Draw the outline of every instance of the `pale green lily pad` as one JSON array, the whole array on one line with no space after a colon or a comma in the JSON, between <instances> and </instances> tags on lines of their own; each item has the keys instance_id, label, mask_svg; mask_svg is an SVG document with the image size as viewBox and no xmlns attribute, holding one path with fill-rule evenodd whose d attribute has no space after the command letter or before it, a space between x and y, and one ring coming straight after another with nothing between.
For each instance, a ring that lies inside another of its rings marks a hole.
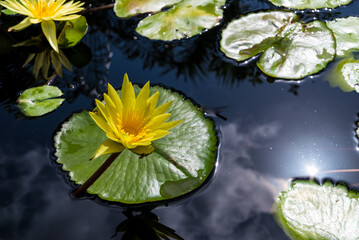
<instances>
[{"instance_id":1,"label":"pale green lily pad","mask_svg":"<svg viewBox=\"0 0 359 240\"><path fill-rule=\"evenodd\" d=\"M216 26L223 16L223 11L221 8L225 5L225 0L185 0L175 5L169 10L152 15L140 21L136 30L140 34L151 39L170 41L178 39L189 38L200 33L205 30Z\"/></svg>"},{"instance_id":2,"label":"pale green lily pad","mask_svg":"<svg viewBox=\"0 0 359 240\"><path fill-rule=\"evenodd\" d=\"M45 85L45 86L36 87L25 90L20 96L17 101L19 110L26 116L40 116L50 112L54 110L60 106L65 99L61 98L55 98L63 95L61 90L54 86L49 86Z\"/></svg>"},{"instance_id":3,"label":"pale green lily pad","mask_svg":"<svg viewBox=\"0 0 359 240\"><path fill-rule=\"evenodd\" d=\"M265 50L264 47L257 48L257 46L267 39L273 38L280 33L283 26L296 21L297 17L295 13L283 11L274 11L270 12L264 12L246 15L229 23L222 31L222 37L220 43L220 50L228 57L238 61L243 61ZM253 49L255 47L257 51L246 52L241 50Z\"/></svg>"},{"instance_id":4,"label":"pale green lily pad","mask_svg":"<svg viewBox=\"0 0 359 240\"><path fill-rule=\"evenodd\" d=\"M287 30L281 33L281 37L283 37L264 52L257 64L260 69L265 73L270 76L278 78L293 79L299 79L318 72L325 68L328 62L331 62L335 56L335 41L331 31L327 28L325 23L318 21L314 21L308 24L302 24L298 23L290 25Z\"/></svg>"},{"instance_id":5,"label":"pale green lily pad","mask_svg":"<svg viewBox=\"0 0 359 240\"><path fill-rule=\"evenodd\" d=\"M175 92L155 85L151 90L151 94L159 90L160 94L159 105L172 100L173 102L168 112L172 114L168 121L184 119L184 122L172 129L168 135L153 142L156 151L142 158L138 155L128 150L124 150L104 173L87 191L98 196L103 199L129 204L144 203L170 199L187 193L197 188L207 179L214 167L217 155L217 139L212 120L205 118L203 113L189 100L183 100L183 96ZM61 164L64 171L68 171L72 181L82 185L100 166L110 155L105 155L90 161L89 160L93 154L106 138L105 133L94 123L86 110L73 115L68 121L64 123L54 139L55 143L57 162ZM139 89L136 85L137 93Z\"/></svg>"},{"instance_id":6,"label":"pale green lily pad","mask_svg":"<svg viewBox=\"0 0 359 240\"><path fill-rule=\"evenodd\" d=\"M336 51L337 55L341 56L351 52L354 51L359 51L359 17L351 17L353 16L346 18L339 18L332 21L327 22L327 26L332 30L335 36L336 42Z\"/></svg>"},{"instance_id":7,"label":"pale green lily pad","mask_svg":"<svg viewBox=\"0 0 359 240\"><path fill-rule=\"evenodd\" d=\"M276 204L276 216L279 223L283 229L292 239L299 240L357 240L359 235L359 194L355 191L349 191L347 187L343 185L334 186L329 180L324 185L319 185L313 181L298 180L293 182L288 190L281 193Z\"/></svg>"},{"instance_id":8,"label":"pale green lily pad","mask_svg":"<svg viewBox=\"0 0 359 240\"><path fill-rule=\"evenodd\" d=\"M249 14L231 22L222 32L222 38L220 42L221 51L228 57L238 61L242 61L252 57L262 52L261 58L257 63L258 67L267 75L278 78L291 79L299 79L318 72L324 68L328 63L334 59L335 53L335 41L332 33L325 23L318 21L314 21L308 24L297 22L297 16L293 13L282 11L269 11L269 12ZM256 25L253 30L249 27Z\"/></svg>"},{"instance_id":9,"label":"pale green lily pad","mask_svg":"<svg viewBox=\"0 0 359 240\"><path fill-rule=\"evenodd\" d=\"M117 16L121 18L125 18L144 13L153 12L158 12L165 7L174 5L175 4L182 1L183 0L116 0L114 8L114 10Z\"/></svg>"},{"instance_id":10,"label":"pale green lily pad","mask_svg":"<svg viewBox=\"0 0 359 240\"><path fill-rule=\"evenodd\" d=\"M338 87L344 91L344 92L348 92L355 91L359 93L359 60L356 60L352 58L349 58L342 60L338 63L335 65L334 70L333 70L329 73L327 79L328 77L329 82L332 87Z\"/></svg>"},{"instance_id":11,"label":"pale green lily pad","mask_svg":"<svg viewBox=\"0 0 359 240\"><path fill-rule=\"evenodd\" d=\"M277 6L289 8L298 9L311 9L330 8L335 8L342 5L346 5L352 2L352 0L268 0L271 2L275 5Z\"/></svg>"},{"instance_id":12,"label":"pale green lily pad","mask_svg":"<svg viewBox=\"0 0 359 240\"><path fill-rule=\"evenodd\" d=\"M85 17L81 16L80 17L72 20L60 22L59 28L62 29L60 34L59 35L58 40L58 44L62 47L74 47L85 35L87 33L88 25Z\"/></svg>"}]
</instances>

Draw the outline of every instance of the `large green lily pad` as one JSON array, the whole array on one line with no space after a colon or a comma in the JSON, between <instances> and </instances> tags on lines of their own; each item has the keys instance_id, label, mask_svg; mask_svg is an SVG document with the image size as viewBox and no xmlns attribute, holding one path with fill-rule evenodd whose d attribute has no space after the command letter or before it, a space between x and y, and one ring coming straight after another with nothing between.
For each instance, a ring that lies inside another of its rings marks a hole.
<instances>
[{"instance_id":1,"label":"large green lily pad","mask_svg":"<svg viewBox=\"0 0 359 240\"><path fill-rule=\"evenodd\" d=\"M336 42L336 51L337 55L341 56L351 52L354 51L359 51L359 17L351 17L353 16L346 18L339 18L332 21L327 22L327 26L332 30L335 36Z\"/></svg>"},{"instance_id":2,"label":"large green lily pad","mask_svg":"<svg viewBox=\"0 0 359 240\"><path fill-rule=\"evenodd\" d=\"M118 17L125 18L133 16L139 14L151 12L156 12L160 11L163 7L171 6L177 3L183 1L181 0L116 0L115 4L114 9L115 12Z\"/></svg>"},{"instance_id":3,"label":"large green lily pad","mask_svg":"<svg viewBox=\"0 0 359 240\"><path fill-rule=\"evenodd\" d=\"M40 116L50 112L54 110L60 106L65 99L61 98L56 98L63 95L61 90L54 86L49 86L45 85L45 86L36 87L25 90L20 96L17 101L18 103L18 107L21 112L27 116Z\"/></svg>"},{"instance_id":4,"label":"large green lily pad","mask_svg":"<svg viewBox=\"0 0 359 240\"><path fill-rule=\"evenodd\" d=\"M178 39L189 38L202 32L203 30L213 28L223 18L223 11L221 8L225 5L225 0L185 0L175 5L169 10L152 15L140 21L136 30L140 34L151 39L170 41Z\"/></svg>"},{"instance_id":5,"label":"large green lily pad","mask_svg":"<svg viewBox=\"0 0 359 240\"><path fill-rule=\"evenodd\" d=\"M277 6L281 6L289 8L298 9L311 9L330 8L335 8L341 5L346 5L352 2L352 0L268 0L271 2L275 5Z\"/></svg>"},{"instance_id":6,"label":"large green lily pad","mask_svg":"<svg viewBox=\"0 0 359 240\"><path fill-rule=\"evenodd\" d=\"M276 204L276 216L280 225L284 230L292 239L301 240L354 240L358 239L359 233L359 194L355 191L349 191L347 187L343 185L334 186L329 180L324 185L319 185L313 181L298 180L293 182L288 190L281 193Z\"/></svg>"},{"instance_id":7,"label":"large green lily pad","mask_svg":"<svg viewBox=\"0 0 359 240\"><path fill-rule=\"evenodd\" d=\"M253 13L233 21L222 31L222 38L220 42L221 50L227 57L240 61L245 60L263 52L260 59L257 64L263 72L272 77L288 79L299 79L318 72L324 68L328 63L334 59L335 53L335 41L332 33L325 23L318 21L314 21L308 24L299 22L297 17L294 13L282 11L271 11L263 13Z\"/></svg>"},{"instance_id":8,"label":"large green lily pad","mask_svg":"<svg viewBox=\"0 0 359 240\"><path fill-rule=\"evenodd\" d=\"M92 194L96 194L103 199L129 204L133 204L171 199L189 192L199 187L209 175L214 167L217 154L217 139L212 120L205 118L203 113L189 100L183 100L183 96L175 92L155 85L151 90L151 94L159 90L160 94L159 105L172 100L173 102L168 112L172 114L168 121L184 119L184 122L172 129L168 135L153 142L155 151L143 158L127 149L122 152L112 164L87 191ZM106 138L105 133L94 123L86 110L80 113L75 113L67 122L63 123L61 129L54 137L57 161L62 165L63 170L68 171L72 181L82 185L101 165L110 155L105 155L89 161L92 155ZM136 87L137 93L140 88Z\"/></svg>"}]
</instances>

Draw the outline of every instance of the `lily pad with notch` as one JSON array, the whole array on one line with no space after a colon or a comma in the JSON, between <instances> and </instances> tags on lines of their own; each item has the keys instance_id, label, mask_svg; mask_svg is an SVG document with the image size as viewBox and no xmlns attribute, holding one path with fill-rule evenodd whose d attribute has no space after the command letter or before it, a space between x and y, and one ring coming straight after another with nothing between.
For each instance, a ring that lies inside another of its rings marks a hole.
<instances>
[{"instance_id":1,"label":"lily pad with notch","mask_svg":"<svg viewBox=\"0 0 359 240\"><path fill-rule=\"evenodd\" d=\"M288 190L281 193L275 206L277 221L285 232L294 240L309 240L313 239L322 240L337 240L335 239L348 240L356 239L359 235L359 193L354 190L349 190L347 186L343 184L339 184L334 186L332 182L328 181L321 185L314 181L297 180L292 182Z\"/></svg>"},{"instance_id":2,"label":"lily pad with notch","mask_svg":"<svg viewBox=\"0 0 359 240\"><path fill-rule=\"evenodd\" d=\"M283 11L269 11L267 12L252 13L234 20L227 25L222 31L222 37L220 41L220 47L222 52L229 58L239 61L243 61L262 53L257 65L263 72L271 77L289 79L300 79L304 77L318 72L325 68L328 62L332 61L335 56L335 40L331 31L324 22L316 21L308 23L299 22L296 14L291 12Z\"/></svg>"},{"instance_id":3,"label":"lily pad with notch","mask_svg":"<svg viewBox=\"0 0 359 240\"><path fill-rule=\"evenodd\" d=\"M50 112L54 110L60 106L65 99L61 98L56 98L63 95L63 92L55 86L49 86L45 85L45 86L36 87L25 90L20 96L17 101L19 105L17 105L19 109L24 115L33 117L36 116L40 116Z\"/></svg>"},{"instance_id":4,"label":"lily pad with notch","mask_svg":"<svg viewBox=\"0 0 359 240\"><path fill-rule=\"evenodd\" d=\"M133 205L164 200L171 200L191 192L200 187L214 170L216 161L218 157L218 144L217 134L212 120L204 116L202 111L188 99L184 99L183 95L168 89L158 86L154 86L150 88L151 95L159 90L160 96L158 106L169 101L173 101L169 111L172 115L168 121L184 119L181 124L170 130L169 134L160 139L153 141L152 145L155 149L150 155L141 156L127 149L121 152L111 165L107 169L86 191L91 194L97 195L102 199L110 201ZM93 160L89 160L96 150L107 138L105 134L90 117L88 111L73 114L68 121L64 122L54 138L55 154L58 163L62 165L62 169L68 173L72 181L81 185L103 164L110 155L101 156ZM139 92L140 88L135 85L135 92Z\"/></svg>"}]
</instances>

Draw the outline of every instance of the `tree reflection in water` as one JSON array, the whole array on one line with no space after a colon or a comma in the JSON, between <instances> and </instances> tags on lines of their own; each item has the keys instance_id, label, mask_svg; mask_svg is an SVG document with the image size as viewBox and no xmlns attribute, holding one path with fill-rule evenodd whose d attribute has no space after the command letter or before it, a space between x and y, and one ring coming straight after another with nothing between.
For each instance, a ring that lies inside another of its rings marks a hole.
<instances>
[{"instance_id":1,"label":"tree reflection in water","mask_svg":"<svg viewBox=\"0 0 359 240\"><path fill-rule=\"evenodd\" d=\"M121 240L161 240L163 239L168 240L172 239L179 240L183 240L183 238L176 234L174 230L164 225L159 222L159 218L155 214L148 210L142 211L140 214L136 215L131 210L127 210L122 213L128 218L116 226L116 233L111 237L114 239L120 239L116 237L119 233L123 233L122 234Z\"/></svg>"}]
</instances>

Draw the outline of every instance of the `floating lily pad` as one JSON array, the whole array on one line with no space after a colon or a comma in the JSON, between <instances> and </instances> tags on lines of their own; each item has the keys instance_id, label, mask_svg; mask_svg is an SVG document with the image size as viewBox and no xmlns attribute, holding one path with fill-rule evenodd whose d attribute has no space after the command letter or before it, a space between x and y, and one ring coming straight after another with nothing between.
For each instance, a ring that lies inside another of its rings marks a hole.
<instances>
[{"instance_id":1,"label":"floating lily pad","mask_svg":"<svg viewBox=\"0 0 359 240\"><path fill-rule=\"evenodd\" d=\"M276 206L276 216L280 225L284 230L292 239L301 240L310 240L314 239L319 240L351 240L358 239L359 233L359 194L355 191L349 191L347 187L343 185L334 186L329 180L324 185L319 185L313 181L305 181L299 180L293 182L288 190L281 193Z\"/></svg>"},{"instance_id":2,"label":"floating lily pad","mask_svg":"<svg viewBox=\"0 0 359 240\"><path fill-rule=\"evenodd\" d=\"M344 91L345 92L357 91L359 94L359 60L356 60L352 58L348 58L343 60L342 60L338 63L335 66L333 71L331 71L328 77L329 82L332 87L338 87Z\"/></svg>"},{"instance_id":3,"label":"floating lily pad","mask_svg":"<svg viewBox=\"0 0 359 240\"><path fill-rule=\"evenodd\" d=\"M159 105L169 101L174 101L168 111L172 114L168 121L184 119L184 122L172 129L168 135L153 142L154 152L146 156L142 157L127 149L122 152L112 164L88 190L89 193L98 195L102 199L124 203L133 204L171 199L189 192L199 187L206 179L214 168L217 154L217 139L212 120L205 118L203 113L189 100L183 100L183 96L175 92L155 85L151 90L151 94L160 91ZM63 170L68 171L72 181L82 185L102 164L110 155L105 155L89 161L91 157L97 149L107 138L104 131L100 129L90 117L86 110L79 113L75 113L68 121L64 123L54 139L55 143L57 162L63 165ZM135 86L136 91L139 92L139 87Z\"/></svg>"},{"instance_id":4,"label":"floating lily pad","mask_svg":"<svg viewBox=\"0 0 359 240\"><path fill-rule=\"evenodd\" d=\"M297 22L297 16L293 13L281 11L272 11L270 12L249 14L231 22L222 32L222 38L220 42L221 50L227 57L240 61L245 60L263 52L260 59L257 64L263 72L272 77L290 79L299 79L318 72L324 68L328 63L334 59L335 53L335 41L331 30L327 28L325 23L318 21L314 21L308 24Z\"/></svg>"},{"instance_id":5,"label":"floating lily pad","mask_svg":"<svg viewBox=\"0 0 359 240\"><path fill-rule=\"evenodd\" d=\"M60 34L59 35L58 40L58 44L62 47L74 47L85 35L87 31L88 27L87 22L85 17L81 16L80 17L72 20L59 22L61 23L60 24L59 28L62 29Z\"/></svg>"},{"instance_id":6,"label":"floating lily pad","mask_svg":"<svg viewBox=\"0 0 359 240\"><path fill-rule=\"evenodd\" d=\"M338 56L344 55L353 51L359 51L359 17L349 17L347 18L340 18L336 19L333 21L327 22L327 26L332 30L335 36L336 42L336 52Z\"/></svg>"},{"instance_id":7,"label":"floating lily pad","mask_svg":"<svg viewBox=\"0 0 359 240\"><path fill-rule=\"evenodd\" d=\"M352 2L352 0L268 0L271 2L275 5L289 8L298 9L311 9L330 8L335 8L341 5L346 5Z\"/></svg>"},{"instance_id":8,"label":"floating lily pad","mask_svg":"<svg viewBox=\"0 0 359 240\"><path fill-rule=\"evenodd\" d=\"M40 116L50 112L54 110L60 106L65 99L61 98L55 98L63 95L61 90L54 86L49 86L45 85L45 86L36 87L25 90L17 100L19 109L24 115L29 116Z\"/></svg>"},{"instance_id":9,"label":"floating lily pad","mask_svg":"<svg viewBox=\"0 0 359 240\"><path fill-rule=\"evenodd\" d=\"M163 7L171 6L177 3L183 1L181 0L116 0L115 4L114 9L115 12L118 17L125 18L133 16L139 14L151 12L156 12L160 11Z\"/></svg>"},{"instance_id":10,"label":"floating lily pad","mask_svg":"<svg viewBox=\"0 0 359 240\"><path fill-rule=\"evenodd\" d=\"M223 29L220 44L221 51L228 57L240 61L245 60L262 52L266 49L265 46L261 45L260 44L276 37L276 35L280 33L283 26L295 21L296 21L297 17L296 13L281 11L274 11L272 12L266 12L251 14L242 17L231 22ZM250 52L247 52L248 49L254 49Z\"/></svg>"},{"instance_id":11,"label":"floating lily pad","mask_svg":"<svg viewBox=\"0 0 359 240\"><path fill-rule=\"evenodd\" d=\"M204 30L214 27L223 18L223 11L221 8L225 5L225 0L185 0L175 5L169 10L152 15L140 21L136 30L140 34L151 39L155 39L169 41L191 37L200 33Z\"/></svg>"}]
</instances>

